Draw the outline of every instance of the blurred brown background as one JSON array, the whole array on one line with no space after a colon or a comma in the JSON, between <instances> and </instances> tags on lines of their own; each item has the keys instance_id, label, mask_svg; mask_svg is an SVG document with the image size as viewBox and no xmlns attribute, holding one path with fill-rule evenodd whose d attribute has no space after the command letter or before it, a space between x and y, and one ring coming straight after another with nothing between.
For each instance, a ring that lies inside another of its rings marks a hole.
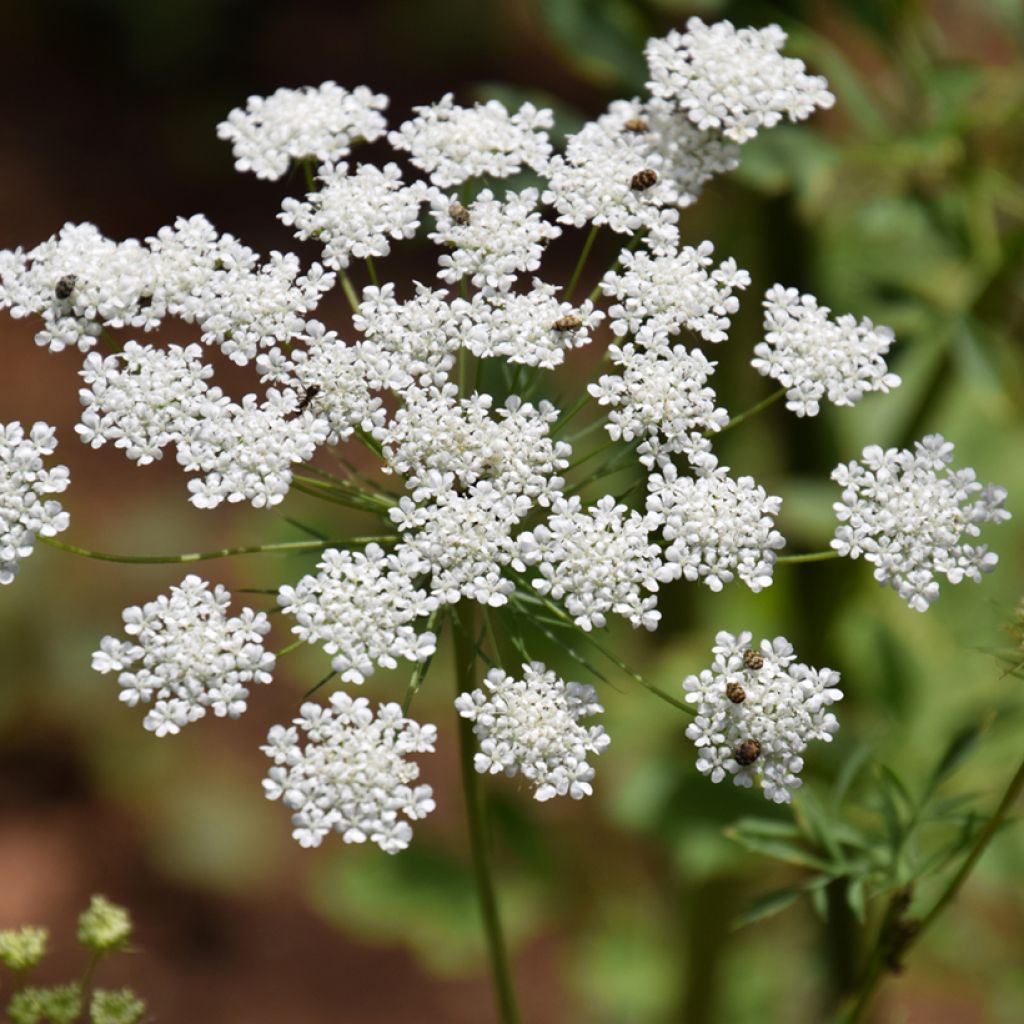
<instances>
[{"instance_id":1,"label":"blurred brown background","mask_svg":"<svg viewBox=\"0 0 1024 1024\"><path fill-rule=\"evenodd\" d=\"M667 689L704 664L715 628L786 632L806 660L842 668L849 696L835 749L815 753L808 783L830 778L855 747L871 741L879 757L913 774L964 720L1018 698L988 654L1024 585L1021 351L1021 25L1011 2L688 3L664 0L290 2L69 2L0 3L0 247L32 246L69 221L92 221L113 238L149 235L179 214L201 213L261 251L294 247L273 214L297 180L268 184L236 173L215 124L249 95L331 79L389 93L391 124L450 89L463 103L488 94L556 100L568 127L643 84L641 41L697 14L759 25L782 18L798 52L832 79L838 110L750 145L744 171L712 186L685 224L755 273L754 293L778 279L817 292L826 303L894 324L903 345L895 365L908 384L891 402L804 424L773 409L763 434L729 435L725 460L786 496L786 533L798 550L827 545L832 489L827 470L871 441L897 444L936 428L958 441L958 461L1009 487L1016 523L991 538L1004 561L982 588L948 589L928 617L913 616L860 565L789 569L767 595L676 593L655 639L617 633L620 650ZM96 890L132 908L139 953L110 967L101 982L132 984L149 1001L153 1020L172 1022L477 1022L491 1020L491 994L482 970L453 753L446 742L423 766L440 806L397 859L334 842L308 853L290 841L285 812L260 796L266 726L290 717L302 691L323 673L322 658L293 654L239 723L209 719L158 742L116 701L113 681L90 672L88 655L103 634L118 631L122 607L147 600L185 575L175 566L129 567L82 561L39 549L0 597L0 927L33 922L51 927L56 948L39 977L61 981L79 971L72 922ZM699 780L679 722L623 686L605 694L613 746L598 767L598 796L581 804L536 806L516 784L491 779L505 912L510 922L526 1022L816 1022L837 968L812 912L803 906L734 934L729 923L756 894L788 880L788 869L738 850L722 833L736 816L763 811L746 794ZM94 453L76 442L78 354L51 355L33 346L34 323L0 317L0 421L46 419L60 428L59 460L72 469L70 542L121 553L187 551L294 536L281 518L232 508L193 510L174 464L134 469L110 446ZM1000 837L965 894L882 998L877 1020L1007 1024L1024 1019L1020 829ZM1019 753L1019 723L989 737L962 782L990 802ZM230 586L273 586L306 570L310 559L205 563L202 575ZM765 393L740 352L721 372L729 409L741 409ZM417 708L450 735L450 676L442 658ZM758 335L757 297L749 296L739 328L748 347ZM377 697L401 693L403 673L372 680Z\"/></svg>"}]
</instances>

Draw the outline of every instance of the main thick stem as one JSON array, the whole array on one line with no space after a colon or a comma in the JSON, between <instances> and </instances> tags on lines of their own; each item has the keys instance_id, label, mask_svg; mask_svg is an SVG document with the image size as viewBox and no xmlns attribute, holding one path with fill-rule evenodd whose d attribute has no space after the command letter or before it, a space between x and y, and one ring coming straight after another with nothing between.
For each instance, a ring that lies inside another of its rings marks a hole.
<instances>
[{"instance_id":1,"label":"main thick stem","mask_svg":"<svg viewBox=\"0 0 1024 1024\"><path fill-rule=\"evenodd\" d=\"M504 1024L516 1024L520 1021L504 935L501 926L488 851L484 800L479 777L473 765L475 746L472 722L458 715L461 779L465 801L475 884L487 941L499 1020ZM475 641L477 626L477 608L475 603L464 597L455 608L456 627L453 631L457 688L459 692L469 692L475 686Z\"/></svg>"}]
</instances>

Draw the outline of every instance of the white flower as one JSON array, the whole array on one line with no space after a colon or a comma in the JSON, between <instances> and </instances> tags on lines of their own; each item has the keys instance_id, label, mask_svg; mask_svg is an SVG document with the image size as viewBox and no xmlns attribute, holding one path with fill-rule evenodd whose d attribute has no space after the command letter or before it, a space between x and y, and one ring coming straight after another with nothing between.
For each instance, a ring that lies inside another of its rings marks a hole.
<instances>
[{"instance_id":1,"label":"white flower","mask_svg":"<svg viewBox=\"0 0 1024 1024\"><path fill-rule=\"evenodd\" d=\"M590 344L592 333L606 317L588 298L579 307L558 298L563 289L535 278L529 291L521 293L509 292L489 292L475 294L468 312L471 323L462 338L463 346L479 358L502 357L513 363L552 369L562 364L568 351Z\"/></svg>"},{"instance_id":2,"label":"white flower","mask_svg":"<svg viewBox=\"0 0 1024 1024\"><path fill-rule=\"evenodd\" d=\"M714 245L706 240L695 248L687 246L680 250L665 250L660 255L624 250L620 255L621 270L608 272L601 281L602 292L618 300L610 309L612 330L617 335L635 334L639 343L650 345L662 343L685 327L709 342L717 343L727 339L731 316L739 309L739 300L733 291L745 289L750 283L750 274L738 268L734 260L726 259L709 273L707 268L713 266Z\"/></svg>"},{"instance_id":3,"label":"white flower","mask_svg":"<svg viewBox=\"0 0 1024 1024\"><path fill-rule=\"evenodd\" d=\"M452 94L448 93L435 104L413 108L417 116L403 123L398 130L389 133L388 141L397 149L409 152L411 162L429 175L432 182L443 189L455 186L472 177L505 178L527 166L540 173L544 172L551 149L547 133L554 123L552 111L525 103L511 116L504 105L495 99L468 109L454 104Z\"/></svg>"},{"instance_id":4,"label":"white flower","mask_svg":"<svg viewBox=\"0 0 1024 1024\"><path fill-rule=\"evenodd\" d=\"M202 719L209 709L218 717L238 718L246 709L250 683L270 683L276 656L264 649L264 638L271 628L267 615L244 607L239 617L227 617L232 595L219 583L211 592L208 583L195 575L187 575L179 585L145 605L126 608L122 614L128 641L106 635L92 658L93 669L101 673L118 672L120 699L130 707L155 701L144 719L144 727L160 736L178 733L186 724Z\"/></svg>"},{"instance_id":5,"label":"white flower","mask_svg":"<svg viewBox=\"0 0 1024 1024\"><path fill-rule=\"evenodd\" d=\"M241 403L226 404L210 401L201 406L201 416L187 435L178 443L177 460L186 471L203 473L203 479L189 481L190 500L197 508L214 508L226 500L233 503L247 500L257 509L281 503L290 488L293 464L309 460L318 446L325 442L329 434L328 421L310 411L294 419L295 396L271 389L262 404L254 393L245 395Z\"/></svg>"},{"instance_id":6,"label":"white flower","mask_svg":"<svg viewBox=\"0 0 1024 1024\"><path fill-rule=\"evenodd\" d=\"M244 109L236 108L217 126L218 137L231 143L237 171L254 173L261 179L276 180L286 173L292 160L312 159L318 163L336 163L347 156L352 145L360 141L372 142L385 133L386 121L381 112L388 106L388 98L362 86L350 91L329 80L319 86L299 89L279 89L269 97L250 96Z\"/></svg>"},{"instance_id":7,"label":"white flower","mask_svg":"<svg viewBox=\"0 0 1024 1024\"><path fill-rule=\"evenodd\" d=\"M486 479L500 492L526 497L548 505L553 495L559 493L565 481L556 474L568 467L571 448L563 442L552 441L548 433L559 412L547 401L536 407L512 395L497 409L492 411L493 397L479 393L459 400L457 385L447 383L442 389L411 389L405 393L405 402L390 423L374 432L389 470L407 477L407 486L423 495L431 492L431 487L453 473L461 490Z\"/></svg>"},{"instance_id":8,"label":"white flower","mask_svg":"<svg viewBox=\"0 0 1024 1024\"><path fill-rule=\"evenodd\" d=\"M261 749L274 761L263 784L267 799L279 800L292 811L293 837L304 847L316 847L334 830L347 843L374 842L382 851L393 854L407 847L413 835L409 821L423 819L436 807L430 785L413 786L421 769L408 755L435 751L436 727L405 718L398 703L380 704L375 715L366 698L353 698L343 692L333 693L328 706L305 702L290 727L272 726L266 744Z\"/></svg>"},{"instance_id":9,"label":"white flower","mask_svg":"<svg viewBox=\"0 0 1024 1024\"><path fill-rule=\"evenodd\" d=\"M675 204L681 207L689 206L699 198L704 184L716 175L734 170L739 164L740 147L717 132L700 131L672 102L656 97L642 100L614 100L596 122L609 133L622 133L645 166L657 166L660 175L676 193Z\"/></svg>"},{"instance_id":10,"label":"white flower","mask_svg":"<svg viewBox=\"0 0 1024 1024\"><path fill-rule=\"evenodd\" d=\"M577 625L586 631L605 626L607 612L626 616L633 626L654 630L660 618L655 595L661 585L679 577L678 566L663 562L660 548L650 537L650 520L606 495L591 508L584 509L578 496L557 499L546 522L520 535L517 566L521 571L528 565L537 565L541 576L531 582L538 592L563 602Z\"/></svg>"},{"instance_id":11,"label":"white flower","mask_svg":"<svg viewBox=\"0 0 1024 1024\"><path fill-rule=\"evenodd\" d=\"M53 236L26 253L16 250L0 262L0 294L15 319L39 314L44 324L36 335L36 343L55 352L74 346L84 352L94 346L103 326L122 328L128 326L149 330L158 325L164 312L156 295L156 266L148 250L136 238L119 243L105 238L93 224L65 224L57 236Z\"/></svg>"},{"instance_id":12,"label":"white flower","mask_svg":"<svg viewBox=\"0 0 1024 1024\"><path fill-rule=\"evenodd\" d=\"M547 176L547 187L542 196L543 202L556 208L559 222L578 227L588 224L603 225L620 234L630 234L657 226L667 220L673 225L678 218L676 207L680 198L675 182L667 171L665 156L633 134L607 122L589 122L577 133L567 138L565 155L552 157Z\"/></svg>"},{"instance_id":13,"label":"white flower","mask_svg":"<svg viewBox=\"0 0 1024 1024\"><path fill-rule=\"evenodd\" d=\"M402 498L398 507L389 510L390 517L404 537L399 549L407 548L430 567L431 591L440 603L454 604L464 597L495 607L505 604L515 585L502 575L502 568L512 561L516 550L512 532L530 510L532 503L528 497L508 494L487 480L480 481L464 494L456 491L454 474L426 473L421 491Z\"/></svg>"},{"instance_id":14,"label":"white flower","mask_svg":"<svg viewBox=\"0 0 1024 1024\"><path fill-rule=\"evenodd\" d=\"M194 343L185 348L174 345L161 349L128 341L122 352L104 357L93 351L87 356L80 374L87 386L78 392L84 408L81 423L74 428L82 441L97 449L110 440L132 460L144 466L163 456L163 448L182 439L200 418L205 403L226 404L229 400L207 384L214 368L202 360L202 348Z\"/></svg>"},{"instance_id":15,"label":"white flower","mask_svg":"<svg viewBox=\"0 0 1024 1024\"><path fill-rule=\"evenodd\" d=\"M21 561L32 553L36 536L52 537L68 528L70 517L58 501L44 497L65 491L70 483L69 472L65 466L45 467L43 458L52 454L57 446L55 428L43 422L35 422L26 437L21 422L0 423L0 584L10 584L18 573Z\"/></svg>"},{"instance_id":16,"label":"white flower","mask_svg":"<svg viewBox=\"0 0 1024 1024\"><path fill-rule=\"evenodd\" d=\"M565 794L577 800L592 794L593 767L587 762L588 755L599 755L611 741L602 726L583 726L579 720L603 712L593 687L563 680L539 661L523 665L523 680L513 678L501 669L491 669L484 681L485 689L460 694L454 704L460 715L471 721L481 749L474 757L474 767L480 774L504 772L508 776L522 775L535 786L534 798L541 802Z\"/></svg>"},{"instance_id":17,"label":"white flower","mask_svg":"<svg viewBox=\"0 0 1024 1024\"><path fill-rule=\"evenodd\" d=\"M698 350L688 350L682 346L659 345L646 350L630 343L623 346L609 345L610 360L622 369L621 375L604 375L587 389L602 406L611 406L606 429L611 439L632 442L639 438L645 439L637 450L641 463L649 468L672 454L685 454L693 460L710 451L711 443L704 434L719 431L729 420L727 412L716 405L717 397L707 382L716 365Z\"/></svg>"},{"instance_id":18,"label":"white flower","mask_svg":"<svg viewBox=\"0 0 1024 1024\"><path fill-rule=\"evenodd\" d=\"M875 444L864 449L861 460L839 465L831 475L842 489L842 500L832 505L840 522L831 545L841 556L862 557L874 565L874 579L895 589L911 608L923 612L939 595L938 575L944 575L952 585L967 579L980 582L982 573L993 570L999 558L985 546L962 541L979 536L982 522L1003 522L1011 517L1003 506L1007 491L994 485L981 486L973 469L952 470L954 446L937 433L916 442L914 450L883 449Z\"/></svg>"},{"instance_id":19,"label":"white flower","mask_svg":"<svg viewBox=\"0 0 1024 1024\"><path fill-rule=\"evenodd\" d=\"M673 30L664 38L649 40L645 50L651 80L647 84L653 95L675 102L701 131L717 130L740 144L754 137L759 129L772 127L786 115L793 122L807 118L816 107L829 108L835 102L824 77L807 75L802 60L782 57L780 51L788 36L774 23L762 29L736 29L728 20L706 25L694 16L688 20L685 35Z\"/></svg>"},{"instance_id":20,"label":"white flower","mask_svg":"<svg viewBox=\"0 0 1024 1024\"><path fill-rule=\"evenodd\" d=\"M320 644L332 658L332 666L344 682L362 683L377 667L396 668L399 658L420 662L430 657L436 649L436 636L428 631L417 633L412 623L435 610L438 602L413 582L426 568L408 550L388 555L376 544L368 544L364 552L331 549L324 552L316 574L302 577L294 587L282 586L278 593L280 607L297 621L292 630L303 642Z\"/></svg>"},{"instance_id":21,"label":"white flower","mask_svg":"<svg viewBox=\"0 0 1024 1024\"><path fill-rule=\"evenodd\" d=\"M432 199L432 213L437 227L428 236L435 244L451 248L439 257L439 278L452 285L467 276L475 287L507 292L520 272L531 272L537 269L546 244L561 235L561 229L543 219L537 208L539 192L531 187L518 192L507 191L502 202L488 189L482 190L468 207L463 207L456 196L447 197L439 193Z\"/></svg>"},{"instance_id":22,"label":"white flower","mask_svg":"<svg viewBox=\"0 0 1024 1024\"><path fill-rule=\"evenodd\" d=\"M417 282L414 297L403 302L396 300L394 283L364 288L361 301L353 317L353 325L365 335L360 346L366 379L372 387L401 392L416 384L425 385L443 380L454 366L462 335L467 327L466 317L469 306L465 300L456 298L449 301L446 289L432 290Z\"/></svg>"},{"instance_id":23,"label":"white flower","mask_svg":"<svg viewBox=\"0 0 1024 1024\"><path fill-rule=\"evenodd\" d=\"M729 476L727 467L718 467L712 457L698 467L694 478L681 476L673 465L665 465L659 474L652 474L649 479L648 513L670 543L664 557L678 567L687 580L703 582L716 593L737 576L755 593L771 585L776 551L784 546L785 540L773 525L781 506L781 498L771 497L749 475L737 478Z\"/></svg>"},{"instance_id":24,"label":"white flower","mask_svg":"<svg viewBox=\"0 0 1024 1024\"><path fill-rule=\"evenodd\" d=\"M757 648L751 646L752 633L742 632L738 637L724 631L718 633L712 650L715 657L711 668L685 678L686 701L695 705L697 715L685 732L698 749L697 769L717 784L731 774L736 785L749 787L759 780L766 798L776 803L790 803L792 792L801 785L802 756L810 740L830 741L839 724L829 706L843 698L839 673L829 668L816 669L796 663L792 645L783 637L762 641Z\"/></svg>"},{"instance_id":25,"label":"white flower","mask_svg":"<svg viewBox=\"0 0 1024 1024\"><path fill-rule=\"evenodd\" d=\"M852 315L843 315L831 321L828 307L819 307L814 296L776 285L766 293L764 301L766 339L756 346L752 366L761 374L775 379L787 389L787 407L799 416L816 416L823 396L838 406L852 406L870 391L887 392L901 383L899 376L889 372L884 357L893 342L893 332L889 327L875 325L866 317L858 323Z\"/></svg>"},{"instance_id":26,"label":"white flower","mask_svg":"<svg viewBox=\"0 0 1024 1024\"><path fill-rule=\"evenodd\" d=\"M419 226L419 209L426 196L426 187L421 183L403 184L399 167L391 162L381 168L366 164L359 165L353 174L345 162L320 169L319 176L322 186L319 191L309 192L304 202L290 197L284 200L279 217L284 224L293 227L296 237L304 240L315 238L324 245L323 261L326 265L335 269L347 268L352 258L385 257L391 252L390 240L411 239Z\"/></svg>"}]
</instances>

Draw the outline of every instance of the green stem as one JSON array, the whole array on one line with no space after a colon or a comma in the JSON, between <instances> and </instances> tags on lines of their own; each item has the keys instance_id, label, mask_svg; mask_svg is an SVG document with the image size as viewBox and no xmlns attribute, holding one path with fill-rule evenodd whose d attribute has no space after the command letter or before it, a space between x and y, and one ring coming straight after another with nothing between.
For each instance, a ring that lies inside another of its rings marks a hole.
<instances>
[{"instance_id":1,"label":"green stem","mask_svg":"<svg viewBox=\"0 0 1024 1024\"><path fill-rule=\"evenodd\" d=\"M485 807L479 776L473 766L475 743L472 722L457 714L460 746L461 779L466 807L475 883L487 941L499 1020L504 1024L518 1024L519 1017L504 936L501 927L487 846ZM477 605L464 597L455 608L457 628L453 630L456 677L458 692L470 692L475 686L475 638Z\"/></svg>"},{"instance_id":2,"label":"green stem","mask_svg":"<svg viewBox=\"0 0 1024 1024\"><path fill-rule=\"evenodd\" d=\"M352 282L346 270L342 269L339 274L344 294L353 312L356 312L359 306L359 299Z\"/></svg>"},{"instance_id":3,"label":"green stem","mask_svg":"<svg viewBox=\"0 0 1024 1024\"><path fill-rule=\"evenodd\" d=\"M1006 788L994 813L975 839L969 852L926 915L918 923L906 922L913 925L912 930L906 933L895 952L899 955L905 954L920 938L952 901L964 884L1024 789L1024 761L1022 761ZM893 942L894 933L902 922L908 900L906 892L902 891L891 898L855 1002L843 1020L843 1024L857 1024L870 1004L882 977Z\"/></svg>"},{"instance_id":4,"label":"green stem","mask_svg":"<svg viewBox=\"0 0 1024 1024\"><path fill-rule=\"evenodd\" d=\"M781 556L776 559L776 564L795 564L819 562L831 560L841 557L838 551L832 550L794 555Z\"/></svg>"},{"instance_id":5,"label":"green stem","mask_svg":"<svg viewBox=\"0 0 1024 1024\"><path fill-rule=\"evenodd\" d=\"M371 256L367 256L365 261L369 278L372 285L376 287L379 286L379 282L378 277L373 259Z\"/></svg>"},{"instance_id":6,"label":"green stem","mask_svg":"<svg viewBox=\"0 0 1024 1024\"><path fill-rule=\"evenodd\" d=\"M600 230L599 226L594 224L587 236L577 261L573 272L565 291L565 295L567 299L571 298L587 260L592 247Z\"/></svg>"},{"instance_id":7,"label":"green stem","mask_svg":"<svg viewBox=\"0 0 1024 1024\"><path fill-rule=\"evenodd\" d=\"M103 957L102 952L94 951L91 956L79 986L81 997L81 1008L78 1020L84 1021L89 1019L89 1009L96 971Z\"/></svg>"},{"instance_id":8,"label":"green stem","mask_svg":"<svg viewBox=\"0 0 1024 1024\"><path fill-rule=\"evenodd\" d=\"M570 408L562 416L555 424L551 431L551 437L557 436L565 427L592 398L588 390L585 388L582 394Z\"/></svg>"},{"instance_id":9,"label":"green stem","mask_svg":"<svg viewBox=\"0 0 1024 1024\"><path fill-rule=\"evenodd\" d=\"M417 664L411 677L402 705L403 714L408 714L412 700L419 691L426 676L433 658L432 654ZM434 633L441 610L437 609L430 616L427 623L427 630Z\"/></svg>"},{"instance_id":10,"label":"green stem","mask_svg":"<svg viewBox=\"0 0 1024 1024\"><path fill-rule=\"evenodd\" d=\"M719 431L707 431L703 436L708 437L719 435L729 430L772 405L786 395L786 390L783 386L753 406L729 420Z\"/></svg>"},{"instance_id":11,"label":"green stem","mask_svg":"<svg viewBox=\"0 0 1024 1024\"><path fill-rule=\"evenodd\" d=\"M396 538L392 536L368 537L299 541L220 549L212 551L150 556L123 555L89 550L51 538L40 536L39 540L59 550L96 560L120 563L143 564L188 563L246 554L269 553L281 554L320 550L333 546L341 547L393 542Z\"/></svg>"},{"instance_id":12,"label":"green stem","mask_svg":"<svg viewBox=\"0 0 1024 1024\"><path fill-rule=\"evenodd\" d=\"M278 659L302 646L306 642L301 639L296 639L277 652L275 656Z\"/></svg>"},{"instance_id":13,"label":"green stem","mask_svg":"<svg viewBox=\"0 0 1024 1024\"><path fill-rule=\"evenodd\" d=\"M637 232L633 237L629 245L624 248L628 251L634 251L639 245L645 236L644 234ZM606 275L602 275L588 297L589 301L594 302L600 293L603 279ZM619 269L621 265L621 255L622 249L619 254L606 273L612 273Z\"/></svg>"},{"instance_id":14,"label":"green stem","mask_svg":"<svg viewBox=\"0 0 1024 1024\"><path fill-rule=\"evenodd\" d=\"M308 191L313 192L318 191L315 180L312 160L308 158L301 160Z\"/></svg>"}]
</instances>

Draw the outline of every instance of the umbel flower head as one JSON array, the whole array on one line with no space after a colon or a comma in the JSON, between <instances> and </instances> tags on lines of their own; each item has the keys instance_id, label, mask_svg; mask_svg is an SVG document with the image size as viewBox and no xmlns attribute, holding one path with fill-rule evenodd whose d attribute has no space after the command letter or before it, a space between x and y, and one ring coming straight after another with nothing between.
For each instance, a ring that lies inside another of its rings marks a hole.
<instances>
[{"instance_id":1,"label":"umbel flower head","mask_svg":"<svg viewBox=\"0 0 1024 1024\"><path fill-rule=\"evenodd\" d=\"M291 726L274 725L262 750L274 761L263 786L269 799L279 799L293 811L294 837L303 847L319 846L325 836L334 830L348 843L372 842L390 854L407 847L413 835L409 822L423 818L435 808L430 785L412 785L419 776L419 767L408 755L433 751L437 728L405 718L398 703L383 704L374 712L366 698L354 699L344 692L335 692L326 707L312 702L305 703Z\"/></svg>"},{"instance_id":2,"label":"umbel flower head","mask_svg":"<svg viewBox=\"0 0 1024 1024\"><path fill-rule=\"evenodd\" d=\"M828 707L842 698L838 672L828 668L815 669L797 662L792 646L783 636L751 647L752 633L717 633L712 667L685 679L686 700L695 706L697 715L685 732L698 750L697 769L717 783L732 775L735 785L749 787L759 781L767 799L777 803L789 803L793 791L801 785L799 774L803 767L803 753L810 740L830 741L839 724Z\"/></svg>"},{"instance_id":3,"label":"umbel flower head","mask_svg":"<svg viewBox=\"0 0 1024 1024\"><path fill-rule=\"evenodd\" d=\"M593 692L534 660L519 622L525 615L570 651L617 618L653 631L668 589L682 579L716 592L734 584L758 592L772 584L785 540L776 525L783 499L719 462L718 437L772 399L731 417L719 400L715 374L744 341L733 330L751 275L707 240L682 236L680 216L713 178L738 166L745 142L786 118L796 122L833 102L824 80L781 52L787 36L778 26L748 29L690 19L685 30L647 43L648 92L617 101L556 145L553 112L525 103L513 111L496 101L462 106L449 94L388 130L386 95L331 83L250 97L218 126L240 172L306 182L278 214L313 260L285 250L261 255L199 215L175 220L146 239L111 240L91 224L69 224L34 248L0 252L0 309L40 319L35 341L49 350L82 352L79 439L93 447L111 444L142 467L167 455L188 475L188 500L202 510L238 503L274 510L296 494L377 519L375 535L349 539L280 510L308 539L283 545L316 552L317 563L260 592L276 598L297 643L319 648L345 687L410 662L413 700L455 604L474 601L498 630L475 645L483 661L498 662L501 629L524 651L518 679L496 668L482 687L464 677L458 706L480 742L477 768L523 775L541 799L590 793L593 757L609 742L603 729L580 721L600 710ZM313 847L330 832L396 852L434 802L409 755L434 749L434 728L340 691L270 733L267 793L293 810L296 839ZM937 576L978 578L996 558L971 542L981 521L1005 519L1004 494L948 467L951 446L926 440L911 454L867 448L863 460L835 470L843 491L835 551L874 562L876 575L920 609L935 597ZM125 703L148 705L144 727L165 736L208 714L233 718L246 710L251 684L271 681L268 612L229 613L230 594L191 575L167 594L124 613L127 638L105 637L92 660L97 671L117 674ZM797 783L805 745L833 730L834 674L797 665L785 641L761 646L756 677L734 641L721 633L714 667L690 687L702 772L762 783L771 799L785 799ZM791 412L812 417L825 400L844 406L899 383L886 364L892 333L866 320L832 314L813 297L776 284L765 295L766 335L754 349L753 368L783 385ZM35 538L65 530L69 517L51 496L67 487L67 470L44 468L56 442L51 427L8 424L0 438L0 582L9 583ZM385 262L408 243L429 255L404 281ZM226 358L249 375L250 389L238 394L217 382L216 364ZM553 272L549 246L578 246L579 260L569 282ZM352 316L339 318L326 296L342 290ZM172 327L175 345L139 340ZM592 265L611 238L610 269ZM360 160L364 140L385 151Z\"/></svg>"},{"instance_id":4,"label":"umbel flower head","mask_svg":"<svg viewBox=\"0 0 1024 1024\"><path fill-rule=\"evenodd\" d=\"M32 553L36 536L52 537L68 528L70 518L59 502L46 496L64 491L69 486L69 472L63 465L47 469L43 459L55 451L57 443L54 428L43 422L34 423L27 436L20 422L0 424L0 584L10 584L18 573L21 561Z\"/></svg>"},{"instance_id":5,"label":"umbel flower head","mask_svg":"<svg viewBox=\"0 0 1024 1024\"><path fill-rule=\"evenodd\" d=\"M983 573L993 570L999 557L986 546L961 539L979 537L981 523L1006 521L1011 515L1003 506L1008 492L992 484L982 486L972 468L952 469L954 445L935 433L915 442L914 450L883 449L875 444L864 448L861 460L837 466L831 477L842 487L842 499L833 506L840 523L831 545L841 556L863 557L874 565L875 580L896 590L912 609L924 612L939 595L938 575L944 575L952 585L969 579L979 583Z\"/></svg>"},{"instance_id":6,"label":"umbel flower head","mask_svg":"<svg viewBox=\"0 0 1024 1024\"><path fill-rule=\"evenodd\" d=\"M101 673L118 672L120 699L130 707L154 702L142 724L158 736L178 733L185 725L203 718L210 709L218 717L238 718L246 709L250 683L269 684L276 657L262 646L270 625L267 615L244 607L239 617L228 617L231 595L220 583L211 590L208 583L195 575L187 575L179 585L145 605L126 608L122 614L128 641L106 635L92 658L93 669Z\"/></svg>"},{"instance_id":7,"label":"umbel flower head","mask_svg":"<svg viewBox=\"0 0 1024 1024\"><path fill-rule=\"evenodd\" d=\"M454 703L459 714L472 722L474 731L480 742L480 751L475 755L474 766L479 773L522 775L535 785L534 798L541 802L566 793L575 800L591 794L594 770L586 758L601 753L611 741L601 725L582 726L579 720L603 712L593 687L563 680L539 661L522 665L523 679L513 678L502 669L494 668L486 675L485 688L461 694Z\"/></svg>"}]
</instances>

